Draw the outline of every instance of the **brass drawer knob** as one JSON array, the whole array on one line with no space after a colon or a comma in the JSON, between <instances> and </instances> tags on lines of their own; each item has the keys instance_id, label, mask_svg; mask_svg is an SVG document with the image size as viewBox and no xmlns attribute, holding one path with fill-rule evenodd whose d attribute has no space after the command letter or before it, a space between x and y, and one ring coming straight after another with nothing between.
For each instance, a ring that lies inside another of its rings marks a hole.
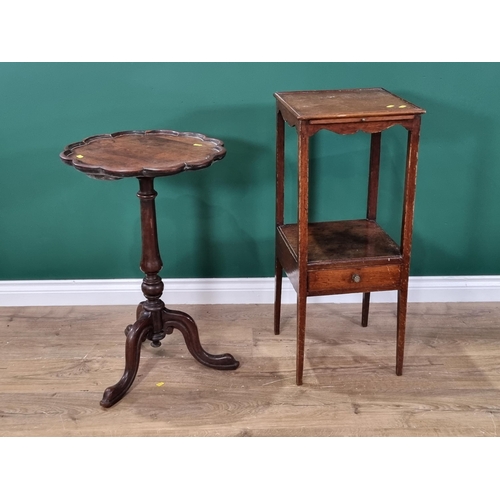
<instances>
[{"instance_id":1,"label":"brass drawer knob","mask_svg":"<svg viewBox=\"0 0 500 500\"><path fill-rule=\"evenodd\" d=\"M353 274L351 278L354 283L359 283L361 280L361 276L358 274Z\"/></svg>"}]
</instances>

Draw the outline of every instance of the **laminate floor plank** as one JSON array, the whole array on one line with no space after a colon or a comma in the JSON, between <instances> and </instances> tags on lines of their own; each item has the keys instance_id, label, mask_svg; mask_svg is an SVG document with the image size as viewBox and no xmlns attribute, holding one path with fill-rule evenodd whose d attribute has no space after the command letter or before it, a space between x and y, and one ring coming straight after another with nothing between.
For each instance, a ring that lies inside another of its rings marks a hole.
<instances>
[{"instance_id":1,"label":"laminate floor plank","mask_svg":"<svg viewBox=\"0 0 500 500\"><path fill-rule=\"evenodd\" d=\"M173 307L191 314L197 323L204 348L211 353L231 352L242 364L237 371L218 371L204 367L190 356L179 331L167 336L159 349L143 344L138 375L129 393L115 406L105 410L98 405L105 388L118 382L124 370L124 327L135 320L135 307L125 306L101 307L0 307L0 436L479 436L492 437L500 434L500 305L496 303L452 304L409 304L404 372L402 377L395 376L395 347L396 309L394 304L372 304L368 328L360 327L360 305L308 304L304 385L295 386L295 306L283 305L281 335L274 336L272 305L193 305Z\"/></svg>"}]
</instances>

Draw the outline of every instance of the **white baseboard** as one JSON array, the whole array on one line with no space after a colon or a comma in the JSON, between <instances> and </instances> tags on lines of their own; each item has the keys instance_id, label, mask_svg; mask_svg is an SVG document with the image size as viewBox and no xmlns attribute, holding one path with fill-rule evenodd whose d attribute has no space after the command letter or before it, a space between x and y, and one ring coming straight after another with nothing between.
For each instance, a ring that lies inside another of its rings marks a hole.
<instances>
[{"instance_id":1,"label":"white baseboard","mask_svg":"<svg viewBox=\"0 0 500 500\"><path fill-rule=\"evenodd\" d=\"M57 280L35 281L0 281L0 306L67 306L90 305L135 305L144 299L141 292L141 279L118 279L116 280ZM219 279L164 279L165 286L162 298L166 304L272 304L274 299L274 278L223 278ZM410 277L409 286L409 302L493 302L500 301L500 276L449 276L447 277ZM334 295L308 298L308 303L361 303L361 294L352 294ZM296 294L288 279L284 277L282 303L296 303ZM371 293L372 302L396 302L397 291Z\"/></svg>"}]
</instances>

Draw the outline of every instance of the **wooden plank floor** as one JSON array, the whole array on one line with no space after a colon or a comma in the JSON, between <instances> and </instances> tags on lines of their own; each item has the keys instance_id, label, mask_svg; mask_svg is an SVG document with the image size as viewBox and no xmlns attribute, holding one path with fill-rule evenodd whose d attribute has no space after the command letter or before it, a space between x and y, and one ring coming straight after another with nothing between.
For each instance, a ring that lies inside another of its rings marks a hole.
<instances>
[{"instance_id":1,"label":"wooden plank floor","mask_svg":"<svg viewBox=\"0 0 500 500\"><path fill-rule=\"evenodd\" d=\"M304 386L295 386L295 306L283 306L281 336L272 335L272 305L200 305L176 306L196 319L204 348L211 353L231 352L241 363L240 369L230 372L218 371L201 366L189 354L178 331L167 337L157 350L144 343L138 375L126 398L108 410L98 405L105 388L116 383L124 372L124 327L134 320L135 306L94 307L0 307L0 436L498 436L500 431L500 303L460 304L409 304L404 376L395 376L395 304L372 304L369 327L360 327L360 305L316 304L308 305Z\"/></svg>"}]
</instances>

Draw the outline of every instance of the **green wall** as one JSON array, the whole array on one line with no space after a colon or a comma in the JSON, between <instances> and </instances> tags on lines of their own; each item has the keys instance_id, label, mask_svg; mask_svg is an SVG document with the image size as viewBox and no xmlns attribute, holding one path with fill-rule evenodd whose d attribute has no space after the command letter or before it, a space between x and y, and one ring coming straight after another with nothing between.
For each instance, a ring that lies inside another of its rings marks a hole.
<instances>
[{"instance_id":1,"label":"green wall","mask_svg":"<svg viewBox=\"0 0 500 500\"><path fill-rule=\"evenodd\" d=\"M274 158L275 122L274 91L381 86L426 109L422 125L411 275L500 275L500 138L500 63L477 63L1 63L0 68L0 280L120 278L139 277L140 240L138 184L135 178L112 182L93 180L62 163L57 156L65 145L92 135L132 129L169 129L198 132L223 140L228 152L225 159L204 170L156 180L158 227L165 277L257 277L274 275ZM362 133L343 137L321 131L312 142L311 219L364 217L369 136ZM406 133L395 128L384 132L379 220L398 240ZM295 130L287 128L288 221L295 218Z\"/></svg>"}]
</instances>

